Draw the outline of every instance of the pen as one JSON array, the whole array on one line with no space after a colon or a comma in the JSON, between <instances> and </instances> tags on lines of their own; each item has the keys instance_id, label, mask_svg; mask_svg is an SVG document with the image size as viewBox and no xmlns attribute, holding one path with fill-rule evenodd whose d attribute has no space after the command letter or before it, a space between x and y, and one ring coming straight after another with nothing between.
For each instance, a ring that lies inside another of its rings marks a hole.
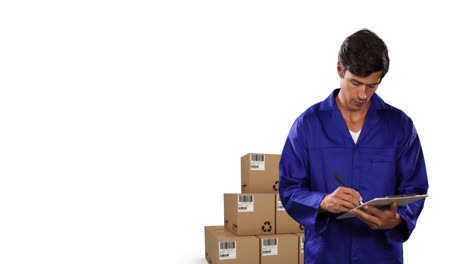
<instances>
[{"instance_id":1,"label":"pen","mask_svg":"<svg viewBox=\"0 0 468 264\"><path fill-rule=\"evenodd\" d=\"M336 172L333 172L333 174L335 178L342 186L346 187L350 188L349 187L341 178Z\"/></svg>"},{"instance_id":2,"label":"pen","mask_svg":"<svg viewBox=\"0 0 468 264\"><path fill-rule=\"evenodd\" d=\"M349 187L336 172L333 172L333 175L338 182L343 186L349 188ZM360 205L364 204L362 202L362 201L359 201Z\"/></svg>"}]
</instances>

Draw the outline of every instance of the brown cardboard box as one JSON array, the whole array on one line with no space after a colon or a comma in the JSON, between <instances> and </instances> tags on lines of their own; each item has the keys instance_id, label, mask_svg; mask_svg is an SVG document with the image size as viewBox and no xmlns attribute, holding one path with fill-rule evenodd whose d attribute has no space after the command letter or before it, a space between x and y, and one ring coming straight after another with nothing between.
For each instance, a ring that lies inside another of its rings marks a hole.
<instances>
[{"instance_id":1,"label":"brown cardboard box","mask_svg":"<svg viewBox=\"0 0 468 264\"><path fill-rule=\"evenodd\" d=\"M260 264L298 264L298 237L293 234L277 234L275 235L259 235L260 241Z\"/></svg>"},{"instance_id":2,"label":"brown cardboard box","mask_svg":"<svg viewBox=\"0 0 468 264\"><path fill-rule=\"evenodd\" d=\"M279 166L280 154L275 154L249 153L241 157L241 193L272 193L277 192L278 188L279 170Z\"/></svg>"},{"instance_id":3,"label":"brown cardboard box","mask_svg":"<svg viewBox=\"0 0 468 264\"><path fill-rule=\"evenodd\" d=\"M259 264L260 247L259 246L259 238L255 236L237 236L226 230L225 230L224 226L205 226L205 257L209 264L217 264L221 263L226 264Z\"/></svg>"},{"instance_id":4,"label":"brown cardboard box","mask_svg":"<svg viewBox=\"0 0 468 264\"><path fill-rule=\"evenodd\" d=\"M301 225L292 218L285 210L281 202L279 193L277 193L276 196L277 205L276 206L276 219L276 231L274 231L278 234L287 233L298 233L303 232L303 226Z\"/></svg>"},{"instance_id":5,"label":"brown cardboard box","mask_svg":"<svg viewBox=\"0 0 468 264\"><path fill-rule=\"evenodd\" d=\"M237 235L250 235L273 234L275 233L275 193L250 193L234 194L224 194L224 225L226 229Z\"/></svg>"},{"instance_id":6,"label":"brown cardboard box","mask_svg":"<svg viewBox=\"0 0 468 264\"><path fill-rule=\"evenodd\" d=\"M304 264L304 233L298 233L294 234L297 235L299 239L298 240L298 244L299 264Z\"/></svg>"}]
</instances>

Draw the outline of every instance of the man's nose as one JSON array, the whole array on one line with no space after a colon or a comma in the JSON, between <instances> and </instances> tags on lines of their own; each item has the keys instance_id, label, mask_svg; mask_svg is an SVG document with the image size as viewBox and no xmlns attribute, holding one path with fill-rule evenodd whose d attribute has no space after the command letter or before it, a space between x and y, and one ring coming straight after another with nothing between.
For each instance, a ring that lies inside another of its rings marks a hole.
<instances>
[{"instance_id":1,"label":"man's nose","mask_svg":"<svg viewBox=\"0 0 468 264\"><path fill-rule=\"evenodd\" d=\"M365 100L367 97L367 92L366 94L367 88L366 90L366 85L362 84L364 85L361 85L358 89L358 94L357 94L359 99L361 100Z\"/></svg>"}]
</instances>

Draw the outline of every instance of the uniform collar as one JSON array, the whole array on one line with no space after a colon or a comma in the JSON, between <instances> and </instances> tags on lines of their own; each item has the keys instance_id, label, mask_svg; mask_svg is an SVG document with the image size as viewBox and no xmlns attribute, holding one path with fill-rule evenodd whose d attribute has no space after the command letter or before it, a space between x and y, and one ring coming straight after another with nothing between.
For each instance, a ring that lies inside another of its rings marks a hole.
<instances>
[{"instance_id":1,"label":"uniform collar","mask_svg":"<svg viewBox=\"0 0 468 264\"><path fill-rule=\"evenodd\" d=\"M323 110L330 110L339 111L339 110L336 104L335 98L338 94L340 90L341 89L337 88L327 97L322 105L321 105L320 109ZM384 101L382 99L377 93L372 94L371 103L371 107L370 105L368 115L370 111L382 110L387 108Z\"/></svg>"},{"instance_id":2,"label":"uniform collar","mask_svg":"<svg viewBox=\"0 0 468 264\"><path fill-rule=\"evenodd\" d=\"M331 111L331 117L334 121L333 122L340 133L346 138L350 140L350 142L354 143L347 128L344 120L338 108L336 103L335 98L338 94L340 89L335 89L320 106L320 109L324 111ZM379 110L383 110L388 107L381 98L381 97L374 93L371 99L371 104L367 113L365 119L358 142L360 142L366 137L368 133L378 122L381 116L378 114Z\"/></svg>"}]
</instances>

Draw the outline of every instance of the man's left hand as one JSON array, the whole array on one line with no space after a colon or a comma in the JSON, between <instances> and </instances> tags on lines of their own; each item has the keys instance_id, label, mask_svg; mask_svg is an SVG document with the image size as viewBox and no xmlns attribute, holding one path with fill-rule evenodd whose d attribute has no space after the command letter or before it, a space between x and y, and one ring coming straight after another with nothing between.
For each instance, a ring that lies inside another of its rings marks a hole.
<instances>
[{"instance_id":1,"label":"man's left hand","mask_svg":"<svg viewBox=\"0 0 468 264\"><path fill-rule=\"evenodd\" d=\"M363 208L369 212L369 213L355 208L352 212L355 216L359 218L367 224L371 228L375 230L384 230L391 229L395 227L400 224L402 220L400 216L397 212L397 206L396 202L392 202L389 207L383 210L377 208L372 206L366 206ZM368 213L374 214L372 215Z\"/></svg>"}]
</instances>

